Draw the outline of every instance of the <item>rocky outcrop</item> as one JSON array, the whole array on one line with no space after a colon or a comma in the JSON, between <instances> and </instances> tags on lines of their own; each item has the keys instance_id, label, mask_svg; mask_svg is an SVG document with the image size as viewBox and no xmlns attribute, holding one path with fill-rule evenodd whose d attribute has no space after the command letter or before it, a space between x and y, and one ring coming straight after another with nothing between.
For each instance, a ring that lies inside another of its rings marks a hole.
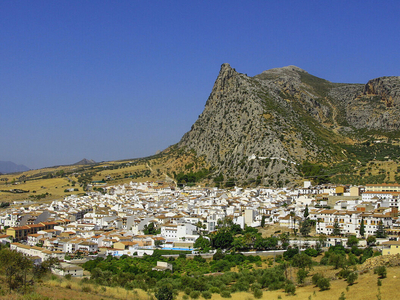
<instances>
[{"instance_id":1,"label":"rocky outcrop","mask_svg":"<svg viewBox=\"0 0 400 300\"><path fill-rule=\"evenodd\" d=\"M377 267L381 266L392 267L399 266L400 264L400 255L398 254L394 254L392 255L387 255L377 256L369 258L360 266L359 265L358 271L361 272L369 270L372 270Z\"/></svg>"},{"instance_id":2,"label":"rocky outcrop","mask_svg":"<svg viewBox=\"0 0 400 300\"><path fill-rule=\"evenodd\" d=\"M382 77L371 80L364 86L363 90L347 103L346 111L347 113L347 119L350 125L358 129L362 129L388 131L393 131L400 130L400 121L398 117L400 110L400 77Z\"/></svg>"},{"instance_id":3,"label":"rocky outcrop","mask_svg":"<svg viewBox=\"0 0 400 300\"><path fill-rule=\"evenodd\" d=\"M385 77L372 80L365 85L359 84L343 84L335 83L316 77L297 67L291 66L269 70L253 77L238 72L228 64L223 64L202 113L192 127L179 142L178 147L194 150L198 156L203 156L209 164L215 167L216 171L224 174L226 178L234 178L239 181L261 179L265 182L273 182L277 185L282 185L299 177L298 166L306 160L325 163L346 159L342 151L338 151L338 144L343 143L352 133L357 140L357 129L371 130L378 129L386 131L399 129L400 121L397 117L400 84L399 77Z\"/></svg>"}]
</instances>

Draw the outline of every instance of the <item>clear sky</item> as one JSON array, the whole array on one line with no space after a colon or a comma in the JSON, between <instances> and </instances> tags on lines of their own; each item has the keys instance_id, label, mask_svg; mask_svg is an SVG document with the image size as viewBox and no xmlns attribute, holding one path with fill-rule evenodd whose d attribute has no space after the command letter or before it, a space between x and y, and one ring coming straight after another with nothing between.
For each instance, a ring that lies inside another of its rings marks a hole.
<instances>
[{"instance_id":1,"label":"clear sky","mask_svg":"<svg viewBox=\"0 0 400 300\"><path fill-rule=\"evenodd\" d=\"M83 158L105 161L147 156L178 142L202 112L222 63L228 63L239 72L253 76L271 68L295 65L314 75L334 82L365 83L370 79L382 76L400 76L400 1L356 1L298 1L233 1L172 1L100 1L72 1L12 1L2 0L0 6L0 161L11 161L33 168L75 163Z\"/></svg>"}]
</instances>

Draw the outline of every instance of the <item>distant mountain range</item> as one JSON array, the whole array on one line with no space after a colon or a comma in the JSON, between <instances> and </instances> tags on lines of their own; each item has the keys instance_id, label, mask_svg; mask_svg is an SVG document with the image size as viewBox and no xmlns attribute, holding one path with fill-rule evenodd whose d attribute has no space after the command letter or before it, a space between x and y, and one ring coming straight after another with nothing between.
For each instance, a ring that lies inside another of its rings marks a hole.
<instances>
[{"instance_id":1,"label":"distant mountain range","mask_svg":"<svg viewBox=\"0 0 400 300\"><path fill-rule=\"evenodd\" d=\"M9 173L22 172L30 170L31 169L24 165L18 165L13 162L9 161L0 161L0 173L6 174Z\"/></svg>"}]
</instances>

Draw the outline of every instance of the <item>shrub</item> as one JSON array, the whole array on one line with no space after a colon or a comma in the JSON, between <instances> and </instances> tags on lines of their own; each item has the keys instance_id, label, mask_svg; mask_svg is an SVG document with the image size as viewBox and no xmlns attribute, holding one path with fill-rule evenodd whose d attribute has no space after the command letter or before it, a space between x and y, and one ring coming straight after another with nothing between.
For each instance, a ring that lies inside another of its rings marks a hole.
<instances>
[{"instance_id":1,"label":"shrub","mask_svg":"<svg viewBox=\"0 0 400 300\"><path fill-rule=\"evenodd\" d=\"M297 248L290 248L292 247L289 248L283 253L283 257L287 260L294 258L292 257L299 253L299 249Z\"/></svg>"},{"instance_id":2,"label":"shrub","mask_svg":"<svg viewBox=\"0 0 400 300\"><path fill-rule=\"evenodd\" d=\"M292 259L292 265L295 267L304 268L308 267L309 269L312 265L312 261L311 257L307 255L302 253L303 254L295 254Z\"/></svg>"},{"instance_id":3,"label":"shrub","mask_svg":"<svg viewBox=\"0 0 400 300\"><path fill-rule=\"evenodd\" d=\"M312 257L316 257L320 254L319 253L316 249L310 248L308 248L303 252L307 255Z\"/></svg>"},{"instance_id":4,"label":"shrub","mask_svg":"<svg viewBox=\"0 0 400 300\"><path fill-rule=\"evenodd\" d=\"M343 270L339 271L338 276L340 279L345 278L347 278L351 272L350 270L346 269L341 269Z\"/></svg>"},{"instance_id":5,"label":"shrub","mask_svg":"<svg viewBox=\"0 0 400 300\"><path fill-rule=\"evenodd\" d=\"M231 294L230 291L226 290L225 290L220 293L221 297L226 298L231 298Z\"/></svg>"},{"instance_id":6,"label":"shrub","mask_svg":"<svg viewBox=\"0 0 400 300\"><path fill-rule=\"evenodd\" d=\"M309 272L304 269L299 269L297 273L297 283L299 284L303 284L306 277L307 277L308 273Z\"/></svg>"},{"instance_id":7,"label":"shrub","mask_svg":"<svg viewBox=\"0 0 400 300\"><path fill-rule=\"evenodd\" d=\"M200 291L193 291L190 293L190 297L193 299L198 299L200 296Z\"/></svg>"},{"instance_id":8,"label":"shrub","mask_svg":"<svg viewBox=\"0 0 400 300\"><path fill-rule=\"evenodd\" d=\"M324 275L317 273L313 275L312 279L312 283L315 285L317 285L319 279L324 277L322 276Z\"/></svg>"},{"instance_id":9,"label":"shrub","mask_svg":"<svg viewBox=\"0 0 400 300\"><path fill-rule=\"evenodd\" d=\"M379 266L374 269L374 274L378 274L380 278L386 278L387 276L387 271L385 266Z\"/></svg>"},{"instance_id":10,"label":"shrub","mask_svg":"<svg viewBox=\"0 0 400 300\"><path fill-rule=\"evenodd\" d=\"M202 293L202 297L205 299L211 299L212 297L212 293L209 291L203 291Z\"/></svg>"},{"instance_id":11,"label":"shrub","mask_svg":"<svg viewBox=\"0 0 400 300\"><path fill-rule=\"evenodd\" d=\"M171 287L167 285L165 285L161 287L155 292L155 296L157 300L172 300L173 298L173 291Z\"/></svg>"},{"instance_id":12,"label":"shrub","mask_svg":"<svg viewBox=\"0 0 400 300\"><path fill-rule=\"evenodd\" d=\"M347 277L347 281L349 285L353 285L354 283L358 278L358 273L354 272L351 272Z\"/></svg>"},{"instance_id":13,"label":"shrub","mask_svg":"<svg viewBox=\"0 0 400 300\"><path fill-rule=\"evenodd\" d=\"M220 289L217 287L214 286L212 287L208 290L212 293L216 293L219 294L220 293Z\"/></svg>"},{"instance_id":14,"label":"shrub","mask_svg":"<svg viewBox=\"0 0 400 300\"><path fill-rule=\"evenodd\" d=\"M82 292L89 293L92 291L91 287L89 286L83 286L82 288Z\"/></svg>"},{"instance_id":15,"label":"shrub","mask_svg":"<svg viewBox=\"0 0 400 300\"><path fill-rule=\"evenodd\" d=\"M68 274L64 276L66 278L64 279L71 280L72 276L71 274Z\"/></svg>"},{"instance_id":16,"label":"shrub","mask_svg":"<svg viewBox=\"0 0 400 300\"><path fill-rule=\"evenodd\" d=\"M261 289L257 288L255 289L254 289L253 293L254 297L258 299L262 298L263 294L263 291Z\"/></svg>"},{"instance_id":17,"label":"shrub","mask_svg":"<svg viewBox=\"0 0 400 300\"><path fill-rule=\"evenodd\" d=\"M294 284L293 283L289 283L285 285L285 291L287 294L291 294L294 295L296 290L296 288Z\"/></svg>"},{"instance_id":18,"label":"shrub","mask_svg":"<svg viewBox=\"0 0 400 300\"><path fill-rule=\"evenodd\" d=\"M186 295L190 295L193 290L192 288L188 287L187 286L184 290L184 292Z\"/></svg>"},{"instance_id":19,"label":"shrub","mask_svg":"<svg viewBox=\"0 0 400 300\"><path fill-rule=\"evenodd\" d=\"M323 278L323 277L319 279L317 283L317 287L319 287L321 291L328 290L330 287L330 280L327 278Z\"/></svg>"},{"instance_id":20,"label":"shrub","mask_svg":"<svg viewBox=\"0 0 400 300\"><path fill-rule=\"evenodd\" d=\"M325 256L321 258L320 263L322 265L327 265L329 260L330 259L326 256Z\"/></svg>"}]
</instances>

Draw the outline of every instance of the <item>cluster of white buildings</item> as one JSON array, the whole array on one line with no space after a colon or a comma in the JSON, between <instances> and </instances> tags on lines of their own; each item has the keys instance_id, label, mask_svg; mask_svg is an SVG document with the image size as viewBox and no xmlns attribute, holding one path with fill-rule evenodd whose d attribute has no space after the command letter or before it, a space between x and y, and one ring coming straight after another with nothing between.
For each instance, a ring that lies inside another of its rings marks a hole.
<instances>
[{"instance_id":1,"label":"cluster of white buildings","mask_svg":"<svg viewBox=\"0 0 400 300\"><path fill-rule=\"evenodd\" d=\"M163 183L132 183L124 185L105 187L106 193L93 192L81 197L72 195L49 204L15 204L0 213L0 226L7 230L5 235L0 236L0 242L12 242L11 247L28 254L43 259L49 256L64 257L78 252L90 254L99 253L115 255L141 255L145 253L151 254L155 247L190 249L201 232L210 232L216 229L219 222L228 217L241 226L260 226L262 219L268 224L277 224L289 229L298 228L304 217L304 209L308 207L310 220L315 220L317 234L332 234L334 223L338 222L342 235L353 234L360 236L360 224L364 219L365 235L371 235L375 233L380 222L393 234L397 234L399 226L398 219L398 201L400 193L400 185L368 185L364 187L313 187L307 182L303 188L291 189L254 188L250 189L235 188L230 190L211 188L187 188L180 190ZM157 231L148 233L146 229L152 222Z\"/></svg>"}]
</instances>

